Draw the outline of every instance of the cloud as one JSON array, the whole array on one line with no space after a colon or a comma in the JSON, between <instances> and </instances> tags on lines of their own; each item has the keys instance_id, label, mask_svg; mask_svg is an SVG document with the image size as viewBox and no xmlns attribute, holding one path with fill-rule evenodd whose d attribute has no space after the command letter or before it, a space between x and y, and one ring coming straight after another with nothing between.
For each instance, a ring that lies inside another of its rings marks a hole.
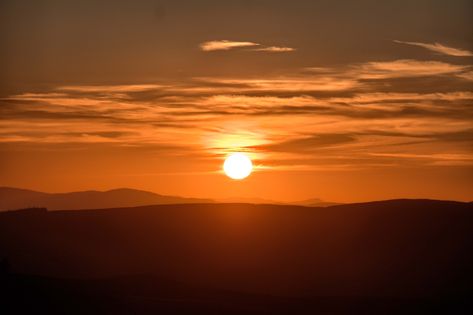
<instances>
[{"instance_id":1,"label":"cloud","mask_svg":"<svg viewBox=\"0 0 473 315\"><path fill-rule=\"evenodd\" d=\"M355 67L354 72L362 79L383 79L388 78L411 77L433 76L451 74L459 74L469 69L470 66L452 64L438 61L425 61L406 59L399 59L401 60L374 62L368 62Z\"/></svg>"},{"instance_id":2,"label":"cloud","mask_svg":"<svg viewBox=\"0 0 473 315\"><path fill-rule=\"evenodd\" d=\"M295 51L295 49L290 47L284 47L272 46L268 46L270 47L266 47L253 49L254 51L258 51L275 52L290 52Z\"/></svg>"},{"instance_id":3,"label":"cloud","mask_svg":"<svg viewBox=\"0 0 473 315\"><path fill-rule=\"evenodd\" d=\"M358 169L368 167L388 167L402 165L433 165L466 163L462 156L471 154L471 127L473 94L467 80L472 66L433 61L405 60L390 60L332 67L303 69L297 71L251 77L204 77L168 80L149 84L95 85L76 85L60 86L47 90L21 93L0 99L0 145L33 144L64 146L70 143L102 144L119 148L166 148L164 155L184 155L191 151L210 160L235 149L246 151L262 162L262 169L285 170L303 170ZM452 152L452 160L441 159L441 152ZM417 159L412 156L433 156L433 159ZM402 151L408 155L395 155Z\"/></svg>"},{"instance_id":4,"label":"cloud","mask_svg":"<svg viewBox=\"0 0 473 315\"><path fill-rule=\"evenodd\" d=\"M58 88L58 90L74 91L81 92L137 92L151 90L163 87L162 85L152 84L137 84L135 85L95 85L85 86L63 86Z\"/></svg>"},{"instance_id":5,"label":"cloud","mask_svg":"<svg viewBox=\"0 0 473 315\"><path fill-rule=\"evenodd\" d=\"M446 46L439 43L433 43L433 44L417 42L412 42L395 40L393 41L400 44L404 44L408 45L421 47L429 50L435 52L442 54L451 56L464 57L469 57L473 56L473 52L471 52L467 50L459 49L451 47Z\"/></svg>"},{"instance_id":6,"label":"cloud","mask_svg":"<svg viewBox=\"0 0 473 315\"><path fill-rule=\"evenodd\" d=\"M266 145L259 146L267 150L291 152L312 152L323 148L340 145L356 141L352 135L346 134L316 134L314 135L306 136L302 138L298 138L294 139Z\"/></svg>"},{"instance_id":7,"label":"cloud","mask_svg":"<svg viewBox=\"0 0 473 315\"><path fill-rule=\"evenodd\" d=\"M245 47L259 46L260 44L252 42L246 41L238 41L220 40L216 40L214 41L209 41L201 43L200 46L201 50L206 51L231 50L230 49Z\"/></svg>"},{"instance_id":8,"label":"cloud","mask_svg":"<svg viewBox=\"0 0 473 315\"><path fill-rule=\"evenodd\" d=\"M459 77L469 81L473 81L473 71L467 71L462 73L461 73L457 75Z\"/></svg>"},{"instance_id":9,"label":"cloud","mask_svg":"<svg viewBox=\"0 0 473 315\"><path fill-rule=\"evenodd\" d=\"M237 86L246 86L243 88L239 88L237 92L247 91L248 92L265 92L267 93L272 91L277 92L298 92L296 93L315 91L336 91L349 90L354 88L358 85L357 81L349 78L343 79L328 77L318 77L296 76L289 76L285 77L276 77L255 79L249 78L242 79L236 78L201 78L203 81L228 84L234 84Z\"/></svg>"},{"instance_id":10,"label":"cloud","mask_svg":"<svg viewBox=\"0 0 473 315\"><path fill-rule=\"evenodd\" d=\"M279 52L291 52L296 50L290 47L280 46L265 46L259 43L252 42L248 41L241 41L219 40L211 41L204 42L200 44L200 49L207 52L211 51L215 51L228 50L239 48L246 48L251 51L272 52L276 53ZM250 49L249 48L253 47L259 47Z\"/></svg>"}]
</instances>

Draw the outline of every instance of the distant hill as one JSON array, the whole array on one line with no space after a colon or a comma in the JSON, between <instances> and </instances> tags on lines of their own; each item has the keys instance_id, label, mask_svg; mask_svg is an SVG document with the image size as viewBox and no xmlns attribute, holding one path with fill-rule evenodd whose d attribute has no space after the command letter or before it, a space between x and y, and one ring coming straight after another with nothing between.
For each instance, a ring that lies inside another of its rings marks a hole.
<instances>
[{"instance_id":1,"label":"distant hill","mask_svg":"<svg viewBox=\"0 0 473 315\"><path fill-rule=\"evenodd\" d=\"M331 202L327 202L317 198L291 202L274 201L274 200L259 198L255 198L247 197L249 198L241 197L242 198L236 197L232 198L217 199L216 202L223 203L239 203L262 204L286 205L295 205L315 207L324 207L336 205L340 205L340 203Z\"/></svg>"},{"instance_id":2,"label":"distant hill","mask_svg":"<svg viewBox=\"0 0 473 315\"><path fill-rule=\"evenodd\" d=\"M241 197L227 198L215 200L208 198L190 198L174 196L168 196L140 190L125 188L115 189L107 191L84 191L65 193L47 193L24 189L7 187L0 187L0 211L11 210L33 207L45 207L51 210L66 210L93 209L127 207L166 204L203 203L240 203L263 204L288 205L296 205L316 207L324 207L336 205L340 203L327 202L317 198L292 202L282 202L261 198Z\"/></svg>"},{"instance_id":3,"label":"distant hill","mask_svg":"<svg viewBox=\"0 0 473 315\"><path fill-rule=\"evenodd\" d=\"M6 187L0 187L0 211L10 210L31 207L45 207L51 210L61 210L92 209L140 206L146 205L165 204L200 203L205 203L214 202L210 199L188 198L173 196L167 196L145 191L124 188L105 191L85 191L65 193L46 193L22 189Z\"/></svg>"},{"instance_id":4,"label":"distant hill","mask_svg":"<svg viewBox=\"0 0 473 315\"><path fill-rule=\"evenodd\" d=\"M335 296L416 298L443 296L470 296L473 277L473 204L460 202L425 200L392 200L327 207L309 207L277 205L231 204L182 204L76 211L14 211L0 213L0 259L7 256L13 272L62 278L88 279L129 275L146 274L194 286L260 294L293 297Z\"/></svg>"},{"instance_id":5,"label":"distant hill","mask_svg":"<svg viewBox=\"0 0 473 315\"><path fill-rule=\"evenodd\" d=\"M337 205L340 205L341 203L330 202L322 200L318 198L311 198L313 199L308 199L299 201L291 202L290 204L305 206L318 207L325 207Z\"/></svg>"},{"instance_id":6,"label":"distant hill","mask_svg":"<svg viewBox=\"0 0 473 315\"><path fill-rule=\"evenodd\" d=\"M217 199L216 202L221 203L238 203L259 204L270 204L279 205L286 204L283 202L281 202L273 200L261 198L247 197L231 197L227 198Z\"/></svg>"}]
</instances>

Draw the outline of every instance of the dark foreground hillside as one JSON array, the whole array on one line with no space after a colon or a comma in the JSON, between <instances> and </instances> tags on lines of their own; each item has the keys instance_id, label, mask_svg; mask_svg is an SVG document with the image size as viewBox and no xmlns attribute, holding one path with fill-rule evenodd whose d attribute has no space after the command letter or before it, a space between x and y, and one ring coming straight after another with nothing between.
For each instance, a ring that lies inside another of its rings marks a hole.
<instances>
[{"instance_id":1,"label":"dark foreground hillside","mask_svg":"<svg viewBox=\"0 0 473 315\"><path fill-rule=\"evenodd\" d=\"M11 271L2 275L3 307L13 313L56 309L56 313L136 314L143 313L178 314L305 314L415 314L439 311L443 313L469 313L473 278L473 205L466 203L420 200L396 200L390 201L336 206L325 208L237 204L205 204L169 205L97 210L45 212L40 210L0 213L0 256L8 258Z\"/></svg>"},{"instance_id":2,"label":"dark foreground hillside","mask_svg":"<svg viewBox=\"0 0 473 315\"><path fill-rule=\"evenodd\" d=\"M331 296L285 297L227 291L186 285L181 283L173 283L156 277L144 275L87 280L51 278L10 274L1 285L5 290L1 292L3 300L2 307L2 314L147 314L236 314L285 314L439 314L470 314L473 306L470 298L466 296L404 297L354 296Z\"/></svg>"}]
</instances>

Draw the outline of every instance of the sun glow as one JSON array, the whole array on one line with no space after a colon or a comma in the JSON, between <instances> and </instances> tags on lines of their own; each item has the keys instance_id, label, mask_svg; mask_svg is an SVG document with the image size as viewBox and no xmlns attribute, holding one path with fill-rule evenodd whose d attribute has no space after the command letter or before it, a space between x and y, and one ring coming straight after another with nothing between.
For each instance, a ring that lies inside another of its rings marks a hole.
<instances>
[{"instance_id":1,"label":"sun glow","mask_svg":"<svg viewBox=\"0 0 473 315\"><path fill-rule=\"evenodd\" d=\"M223 165L223 169L226 175L231 178L238 180L243 179L250 175L253 169L253 166L251 160L248 156L243 153L231 153L225 160Z\"/></svg>"}]
</instances>

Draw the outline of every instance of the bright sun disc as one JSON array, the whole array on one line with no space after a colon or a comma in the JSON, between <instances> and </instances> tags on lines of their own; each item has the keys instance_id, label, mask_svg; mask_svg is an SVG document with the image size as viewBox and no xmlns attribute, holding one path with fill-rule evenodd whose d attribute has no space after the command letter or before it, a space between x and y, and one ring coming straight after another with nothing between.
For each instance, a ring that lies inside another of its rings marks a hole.
<instances>
[{"instance_id":1,"label":"bright sun disc","mask_svg":"<svg viewBox=\"0 0 473 315\"><path fill-rule=\"evenodd\" d=\"M225 174L229 177L233 179L243 179L250 175L252 171L253 167L252 163L249 157L242 153L233 153L226 158L223 167Z\"/></svg>"}]
</instances>

